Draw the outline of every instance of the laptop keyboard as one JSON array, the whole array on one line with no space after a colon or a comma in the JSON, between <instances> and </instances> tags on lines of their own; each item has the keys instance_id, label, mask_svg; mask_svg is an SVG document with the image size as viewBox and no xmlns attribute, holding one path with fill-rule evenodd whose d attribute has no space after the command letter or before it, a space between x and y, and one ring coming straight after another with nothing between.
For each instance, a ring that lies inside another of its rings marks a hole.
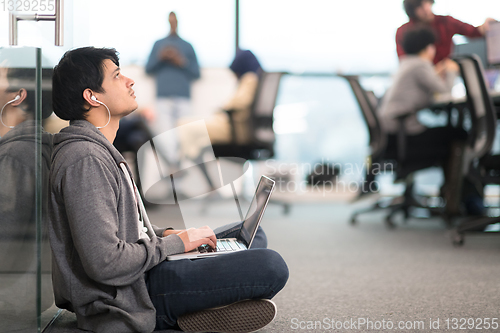
<instances>
[{"instance_id":1,"label":"laptop keyboard","mask_svg":"<svg viewBox=\"0 0 500 333\"><path fill-rule=\"evenodd\" d=\"M218 240L217 243L217 249L215 250L211 248L211 247L207 245L203 245L198 248L199 253L213 252L217 251L218 252L237 251L246 249L243 245L238 242L232 242L228 240Z\"/></svg>"}]
</instances>

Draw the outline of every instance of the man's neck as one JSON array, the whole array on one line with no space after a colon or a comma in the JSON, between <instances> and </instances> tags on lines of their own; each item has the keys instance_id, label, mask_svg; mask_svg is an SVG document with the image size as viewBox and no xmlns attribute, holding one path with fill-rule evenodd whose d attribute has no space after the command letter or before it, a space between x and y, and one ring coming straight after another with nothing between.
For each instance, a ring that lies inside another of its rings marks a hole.
<instances>
[{"instance_id":1,"label":"man's neck","mask_svg":"<svg viewBox=\"0 0 500 333\"><path fill-rule=\"evenodd\" d=\"M112 145L116 137L116 134L119 128L119 119L114 119L112 118L107 126L104 127L99 129L101 132L107 139Z\"/></svg>"},{"instance_id":2,"label":"man's neck","mask_svg":"<svg viewBox=\"0 0 500 333\"><path fill-rule=\"evenodd\" d=\"M418 57L422 59L431 63L432 63L433 59L431 59L427 53L420 53L419 55L418 53Z\"/></svg>"},{"instance_id":3,"label":"man's neck","mask_svg":"<svg viewBox=\"0 0 500 333\"><path fill-rule=\"evenodd\" d=\"M421 20L417 18L411 18L410 21L411 22L414 24L421 25L431 25L434 20L435 16L435 15L429 20Z\"/></svg>"},{"instance_id":4,"label":"man's neck","mask_svg":"<svg viewBox=\"0 0 500 333\"><path fill-rule=\"evenodd\" d=\"M1 126L0 127L0 138L6 135L11 129L7 127Z\"/></svg>"},{"instance_id":5,"label":"man's neck","mask_svg":"<svg viewBox=\"0 0 500 333\"><path fill-rule=\"evenodd\" d=\"M13 108L8 112L4 112L2 116L3 116L2 122L4 123L0 125L0 137L2 137L8 132L11 130L10 126L14 126L14 127L26 120L27 120L27 114L20 108Z\"/></svg>"},{"instance_id":6,"label":"man's neck","mask_svg":"<svg viewBox=\"0 0 500 333\"><path fill-rule=\"evenodd\" d=\"M89 114L86 120L96 127L96 128L100 130L103 135L104 135L112 144L114 140L119 127L119 120L121 119L116 117L106 118L98 116L94 113L93 114ZM109 123L105 124L108 120L109 118Z\"/></svg>"}]
</instances>

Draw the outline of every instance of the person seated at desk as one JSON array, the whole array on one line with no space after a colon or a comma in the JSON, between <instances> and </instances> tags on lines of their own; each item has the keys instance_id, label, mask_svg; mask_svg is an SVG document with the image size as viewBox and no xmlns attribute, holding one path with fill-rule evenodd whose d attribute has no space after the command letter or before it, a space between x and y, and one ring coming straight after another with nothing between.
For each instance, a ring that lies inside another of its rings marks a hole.
<instances>
[{"instance_id":1,"label":"person seated at desk","mask_svg":"<svg viewBox=\"0 0 500 333\"><path fill-rule=\"evenodd\" d=\"M435 35L431 29L422 26L407 31L403 41L403 46L406 54L401 60L399 68L394 78L392 86L386 93L381 103L379 113L384 127L389 134L395 136L399 129L399 122L396 118L402 115L408 115L405 120L405 130L408 135L415 136L430 130L417 120L417 111L431 106L437 93L443 94L450 93L456 76L458 72L458 65L450 59L433 67L432 62L436 51L435 42Z\"/></svg>"},{"instance_id":2,"label":"person seated at desk","mask_svg":"<svg viewBox=\"0 0 500 333\"><path fill-rule=\"evenodd\" d=\"M259 77L262 70L260 63L254 54L248 50L239 50L236 55L230 67L232 71L238 79L238 87L232 98L224 105L223 110L232 110L236 137L235 139L237 144L243 144L247 143L250 137L248 122L250 115L250 111L255 95L259 81ZM219 111L204 121L212 144L223 144L232 142L231 124L228 114L223 111ZM206 139L202 131L197 132L195 128L188 128L181 131L180 135L181 147L184 154L188 159L195 160L199 157L206 144ZM179 121L179 125L183 125L194 120L193 118L184 118Z\"/></svg>"},{"instance_id":3,"label":"person seated at desk","mask_svg":"<svg viewBox=\"0 0 500 333\"><path fill-rule=\"evenodd\" d=\"M391 87L383 98L379 111L381 122L388 134L386 157L398 160L398 133L402 124L397 118L406 114L403 125L406 136L406 143L405 150L407 154L404 161L410 164L416 164L422 161L431 159L444 168L445 184L449 181L449 172L454 166L454 161L450 153L452 144L463 144L467 136L466 132L462 129L449 126L429 128L418 122L417 112L432 105L436 94L450 92L459 66L450 59L434 67L432 62L435 56L436 48L434 44L436 38L432 30L427 27L418 26L407 31L404 37L403 46L406 55L401 59L400 66L396 74Z\"/></svg>"}]
</instances>

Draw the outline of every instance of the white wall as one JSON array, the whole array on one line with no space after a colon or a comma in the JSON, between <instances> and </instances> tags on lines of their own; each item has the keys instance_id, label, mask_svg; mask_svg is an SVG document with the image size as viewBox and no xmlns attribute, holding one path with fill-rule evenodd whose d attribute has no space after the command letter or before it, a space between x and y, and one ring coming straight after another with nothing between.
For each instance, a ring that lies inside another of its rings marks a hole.
<instances>
[{"instance_id":1,"label":"white wall","mask_svg":"<svg viewBox=\"0 0 500 333\"><path fill-rule=\"evenodd\" d=\"M260 59L266 70L368 72L393 71L397 66L394 37L397 27L408 20L402 6L402 0L308 0L241 0L241 47L252 49ZM178 14L180 35L193 44L202 66L207 68L228 66L234 54L234 0L151 0L140 2L128 0L115 1L107 0L65 0L65 48L52 48L54 26L52 22L19 22L19 45L42 46L47 54L56 61L67 48L88 45L114 47L121 53L122 63L144 65L154 42L168 33L167 15L171 10ZM434 10L436 14L450 15L469 23L479 26L488 15L500 20L500 0L436 0ZM3 11L0 5L0 46L8 45L8 11Z\"/></svg>"},{"instance_id":2,"label":"white wall","mask_svg":"<svg viewBox=\"0 0 500 333\"><path fill-rule=\"evenodd\" d=\"M192 84L192 108L193 116L202 117L207 117L218 110L232 96L237 84L236 78L229 69L221 68L201 68L201 78ZM140 108L155 108L156 88L154 78L145 74L144 67L137 65L122 66L122 73L135 81L134 90Z\"/></svg>"}]
</instances>

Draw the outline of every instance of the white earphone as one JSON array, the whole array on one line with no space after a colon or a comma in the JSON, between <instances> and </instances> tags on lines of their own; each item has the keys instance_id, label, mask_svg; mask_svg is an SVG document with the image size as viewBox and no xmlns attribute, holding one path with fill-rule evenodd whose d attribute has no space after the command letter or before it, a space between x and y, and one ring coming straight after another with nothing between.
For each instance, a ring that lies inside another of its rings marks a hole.
<instances>
[{"instance_id":1,"label":"white earphone","mask_svg":"<svg viewBox=\"0 0 500 333\"><path fill-rule=\"evenodd\" d=\"M2 124L4 126L12 129L13 128L16 126L10 126L6 125L3 121L3 111L4 109L7 105L12 103L20 99L21 97L22 96L18 95L12 100L7 102L2 108L0 112L0 121Z\"/></svg>"},{"instance_id":2,"label":"white earphone","mask_svg":"<svg viewBox=\"0 0 500 333\"><path fill-rule=\"evenodd\" d=\"M109 124L111 117L110 111L108 107L102 102L98 101L96 97L93 94L90 99L102 105L107 109L108 113L108 121L105 126L95 127L99 129L106 127Z\"/></svg>"}]
</instances>

